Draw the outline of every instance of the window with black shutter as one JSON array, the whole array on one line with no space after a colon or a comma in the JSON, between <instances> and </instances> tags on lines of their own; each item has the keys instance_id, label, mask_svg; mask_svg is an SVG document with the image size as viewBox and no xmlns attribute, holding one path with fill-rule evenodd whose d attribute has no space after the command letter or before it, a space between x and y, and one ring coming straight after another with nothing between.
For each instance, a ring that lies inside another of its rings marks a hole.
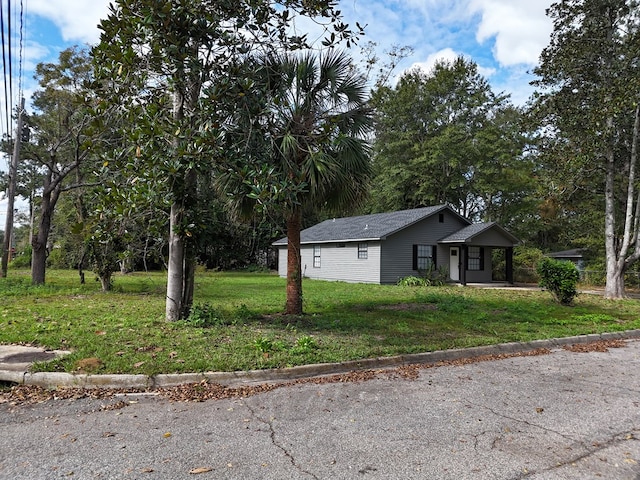
<instances>
[{"instance_id":1,"label":"window with black shutter","mask_svg":"<svg viewBox=\"0 0 640 480\"><path fill-rule=\"evenodd\" d=\"M431 245L413 245L413 270L420 271L425 271L430 269L434 267L436 263L436 247Z\"/></svg>"},{"instance_id":2,"label":"window with black shutter","mask_svg":"<svg viewBox=\"0 0 640 480\"><path fill-rule=\"evenodd\" d=\"M484 247L470 246L467 252L467 270L472 271L484 271Z\"/></svg>"}]
</instances>

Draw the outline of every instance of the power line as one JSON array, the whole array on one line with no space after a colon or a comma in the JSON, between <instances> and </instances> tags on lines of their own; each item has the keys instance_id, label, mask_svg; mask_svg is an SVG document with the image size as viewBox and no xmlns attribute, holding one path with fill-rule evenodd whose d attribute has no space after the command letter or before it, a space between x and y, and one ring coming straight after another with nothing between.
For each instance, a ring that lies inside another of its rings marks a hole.
<instances>
[{"instance_id":1,"label":"power line","mask_svg":"<svg viewBox=\"0 0 640 480\"><path fill-rule=\"evenodd\" d=\"M2 54L4 82L5 111L6 128L7 136L10 140L11 136L11 128L10 117L11 105L9 101L8 90L7 62L7 58L5 46L6 44L5 37L4 9L0 4L0 25L2 41ZM10 4L10 0L8 0L8 4ZM10 83L10 77L9 80Z\"/></svg>"},{"instance_id":2,"label":"power line","mask_svg":"<svg viewBox=\"0 0 640 480\"><path fill-rule=\"evenodd\" d=\"M24 52L23 47L23 37L26 37L25 25L24 23L25 9L24 5L23 0L20 0L20 21L19 44L19 79L18 77L19 85L19 98L23 98L23 83L22 85L23 77L23 56Z\"/></svg>"},{"instance_id":3,"label":"power line","mask_svg":"<svg viewBox=\"0 0 640 480\"><path fill-rule=\"evenodd\" d=\"M9 70L9 95L12 107L13 101L13 72L12 65L13 67L12 48L12 35L11 10L11 0L8 0L7 4L8 30L8 48ZM11 129L11 125L8 128L9 132ZM12 108L7 108L11 112Z\"/></svg>"}]
</instances>

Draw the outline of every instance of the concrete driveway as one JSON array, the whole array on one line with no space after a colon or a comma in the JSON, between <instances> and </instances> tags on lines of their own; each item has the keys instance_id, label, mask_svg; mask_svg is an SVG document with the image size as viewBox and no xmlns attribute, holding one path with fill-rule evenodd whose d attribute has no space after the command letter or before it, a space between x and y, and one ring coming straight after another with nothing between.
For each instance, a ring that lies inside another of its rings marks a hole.
<instances>
[{"instance_id":1,"label":"concrete driveway","mask_svg":"<svg viewBox=\"0 0 640 480\"><path fill-rule=\"evenodd\" d=\"M550 354L421 369L417 379L407 380L391 374L360 382L295 385L248 397L195 403L171 402L159 396L133 396L104 399L54 400L33 406L0 405L0 479L189 479L537 479L640 479L640 341L630 340L621 348L580 353L559 349Z\"/></svg>"}]
</instances>

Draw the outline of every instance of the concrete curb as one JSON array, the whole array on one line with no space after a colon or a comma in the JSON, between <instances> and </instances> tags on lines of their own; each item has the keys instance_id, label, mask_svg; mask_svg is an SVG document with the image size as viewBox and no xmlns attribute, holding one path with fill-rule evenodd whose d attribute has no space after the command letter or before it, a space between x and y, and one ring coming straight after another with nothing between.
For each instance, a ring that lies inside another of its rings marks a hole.
<instances>
[{"instance_id":1,"label":"concrete curb","mask_svg":"<svg viewBox=\"0 0 640 480\"><path fill-rule=\"evenodd\" d=\"M289 368L227 372L216 372L173 374L160 374L152 376L131 374L95 375L62 373L58 372L24 372L5 370L0 370L0 381L51 388L63 387L98 388L150 389L160 387L169 387L206 381L229 387L263 384L282 383L302 378L308 378L347 373L354 371L383 369L415 364L428 364L493 355L522 353L542 348L553 349L568 345L589 343L610 340L640 339L640 329L629 331L582 335L570 337L524 342L516 342L485 346L367 359L337 363L303 365Z\"/></svg>"}]
</instances>

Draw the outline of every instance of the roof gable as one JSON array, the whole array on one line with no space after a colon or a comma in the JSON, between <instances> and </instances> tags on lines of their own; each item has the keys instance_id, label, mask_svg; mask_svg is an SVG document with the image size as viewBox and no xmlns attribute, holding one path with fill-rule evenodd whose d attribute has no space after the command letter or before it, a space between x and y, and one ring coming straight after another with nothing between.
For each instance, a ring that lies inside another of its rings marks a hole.
<instances>
[{"instance_id":1,"label":"roof gable","mask_svg":"<svg viewBox=\"0 0 640 480\"><path fill-rule=\"evenodd\" d=\"M520 243L518 239L495 222L490 222L488 223L478 223L469 225L440 240L439 243L470 243L481 234L492 229L496 230L503 236L513 243L515 244Z\"/></svg>"},{"instance_id":2,"label":"roof gable","mask_svg":"<svg viewBox=\"0 0 640 480\"><path fill-rule=\"evenodd\" d=\"M467 219L462 217L445 204L429 207L351 217L339 218L324 221L301 232L301 243L345 242L350 241L381 240L428 217L445 210L467 223L471 222ZM274 242L274 245L287 245L287 237Z\"/></svg>"}]
</instances>

